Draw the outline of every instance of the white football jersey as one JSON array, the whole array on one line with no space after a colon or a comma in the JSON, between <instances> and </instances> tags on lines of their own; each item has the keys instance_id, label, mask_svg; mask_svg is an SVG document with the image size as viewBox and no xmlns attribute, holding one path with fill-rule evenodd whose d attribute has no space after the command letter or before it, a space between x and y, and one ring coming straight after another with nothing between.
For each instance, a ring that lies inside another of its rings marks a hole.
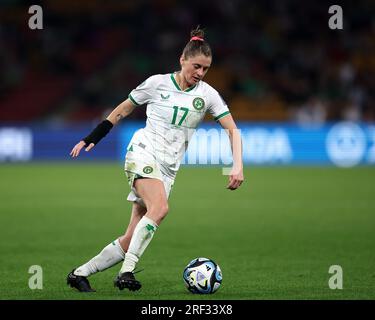
<instances>
[{"instance_id":1,"label":"white football jersey","mask_svg":"<svg viewBox=\"0 0 375 320\"><path fill-rule=\"evenodd\" d=\"M216 121L229 114L229 110L227 105L216 90L202 80L195 85L183 91L180 88L175 79L175 74L158 74L150 77L129 94L129 98L135 106L147 104L147 118L146 127L136 132L128 148L131 148L131 144L136 144L149 151L155 156L156 160L173 171L177 172L181 161L190 139L198 125L203 119L207 111L211 114Z\"/></svg>"}]
</instances>

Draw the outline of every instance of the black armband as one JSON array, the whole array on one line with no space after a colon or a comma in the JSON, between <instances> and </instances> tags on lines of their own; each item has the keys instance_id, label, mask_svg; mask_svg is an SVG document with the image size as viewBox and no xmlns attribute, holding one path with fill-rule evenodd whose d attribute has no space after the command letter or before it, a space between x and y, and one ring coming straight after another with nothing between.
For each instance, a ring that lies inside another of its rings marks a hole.
<instances>
[{"instance_id":1,"label":"black armband","mask_svg":"<svg viewBox=\"0 0 375 320\"><path fill-rule=\"evenodd\" d=\"M94 142L95 146L100 140L106 136L111 129L112 129L113 125L109 120L104 120L98 125L97 126L88 136L83 139L82 139L86 144L87 146Z\"/></svg>"}]
</instances>

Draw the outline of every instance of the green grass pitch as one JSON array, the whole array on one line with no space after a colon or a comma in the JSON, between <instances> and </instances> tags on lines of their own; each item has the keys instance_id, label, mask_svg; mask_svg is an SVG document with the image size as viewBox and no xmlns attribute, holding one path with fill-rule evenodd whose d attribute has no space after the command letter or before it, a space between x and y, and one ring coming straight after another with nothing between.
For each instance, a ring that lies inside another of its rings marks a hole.
<instances>
[{"instance_id":1,"label":"green grass pitch","mask_svg":"<svg viewBox=\"0 0 375 320\"><path fill-rule=\"evenodd\" d=\"M0 299L217 299L375 299L375 168L367 167L344 169L317 167L249 167L245 169L246 181L238 191L225 190L227 177L222 176L220 167L201 168L181 167L170 200L170 212L158 230L140 262L139 267L146 269L137 275L143 286L139 292L120 291L113 286L113 280L121 265L119 265L91 277L90 280L97 293L82 294L66 286L66 275L74 267L84 263L124 231L129 219L131 204L125 200L129 189L120 163L90 164L47 164L0 165L0 253ZM199 256L212 258L222 267L224 283L214 295L193 295L185 289L182 279L182 271L190 260ZM28 281L31 276L28 272L30 265L40 265L43 269L43 290L29 290ZM343 270L343 290L331 290L327 284L331 276L328 271L331 265L340 265Z\"/></svg>"}]
</instances>

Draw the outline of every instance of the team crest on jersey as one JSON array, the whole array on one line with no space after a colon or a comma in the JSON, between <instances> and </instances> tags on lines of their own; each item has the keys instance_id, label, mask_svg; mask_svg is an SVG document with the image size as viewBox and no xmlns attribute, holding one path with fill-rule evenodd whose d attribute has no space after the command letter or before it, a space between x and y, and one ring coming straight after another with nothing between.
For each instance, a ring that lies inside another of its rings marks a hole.
<instances>
[{"instance_id":1,"label":"team crest on jersey","mask_svg":"<svg viewBox=\"0 0 375 320\"><path fill-rule=\"evenodd\" d=\"M194 99L192 105L193 103L193 107L197 110L200 110L204 108L205 104L204 100L202 98L198 97Z\"/></svg>"},{"instance_id":2,"label":"team crest on jersey","mask_svg":"<svg viewBox=\"0 0 375 320\"><path fill-rule=\"evenodd\" d=\"M143 168L143 171L145 174L149 174L153 172L153 168L151 166L147 166Z\"/></svg>"}]
</instances>

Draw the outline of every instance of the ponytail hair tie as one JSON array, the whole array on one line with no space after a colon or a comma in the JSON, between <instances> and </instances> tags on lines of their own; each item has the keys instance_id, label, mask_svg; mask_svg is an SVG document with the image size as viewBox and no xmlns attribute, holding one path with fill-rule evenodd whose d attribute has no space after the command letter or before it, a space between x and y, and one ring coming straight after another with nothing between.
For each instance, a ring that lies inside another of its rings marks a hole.
<instances>
[{"instance_id":1,"label":"ponytail hair tie","mask_svg":"<svg viewBox=\"0 0 375 320\"><path fill-rule=\"evenodd\" d=\"M200 41L204 41L204 39L200 37L196 36L194 36L189 40L192 41L196 40Z\"/></svg>"}]
</instances>

